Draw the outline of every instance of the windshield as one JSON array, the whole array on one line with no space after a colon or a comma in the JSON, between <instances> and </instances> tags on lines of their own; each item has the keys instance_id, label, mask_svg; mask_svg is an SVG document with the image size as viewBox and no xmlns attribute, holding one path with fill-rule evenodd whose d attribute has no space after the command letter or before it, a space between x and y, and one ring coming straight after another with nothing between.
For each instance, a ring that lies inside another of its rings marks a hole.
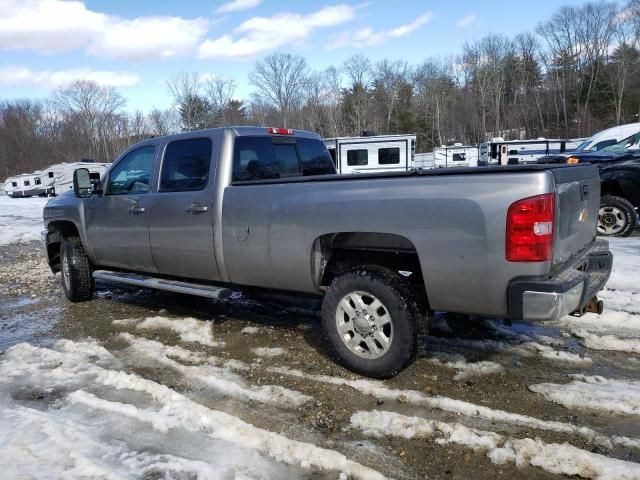
<instances>
[{"instance_id":1,"label":"windshield","mask_svg":"<svg viewBox=\"0 0 640 480\"><path fill-rule=\"evenodd\" d=\"M624 139L617 143L604 148L602 151L605 152L621 153L629 151L638 151L640 148L640 132L639 132Z\"/></svg>"},{"instance_id":2,"label":"windshield","mask_svg":"<svg viewBox=\"0 0 640 480\"><path fill-rule=\"evenodd\" d=\"M575 152L584 151L589 144L591 143L591 139L590 138L588 139L582 143L574 150Z\"/></svg>"}]
</instances>

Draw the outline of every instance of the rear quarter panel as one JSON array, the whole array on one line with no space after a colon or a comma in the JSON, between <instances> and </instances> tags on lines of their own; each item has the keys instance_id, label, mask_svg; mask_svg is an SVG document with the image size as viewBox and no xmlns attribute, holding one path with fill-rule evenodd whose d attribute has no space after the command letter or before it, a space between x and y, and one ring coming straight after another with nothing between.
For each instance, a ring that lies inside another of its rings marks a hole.
<instances>
[{"instance_id":1,"label":"rear quarter panel","mask_svg":"<svg viewBox=\"0 0 640 480\"><path fill-rule=\"evenodd\" d=\"M549 263L510 263L505 260L505 223L507 207L516 200L553 191L553 178L547 171L479 175L423 176L399 178L229 186L225 189L222 215L224 255L229 280L233 283L305 292L317 292L312 276L312 246L320 235L343 232L375 232L401 235L411 241L417 250L431 307L437 310L502 316L507 315L506 291L509 281L516 276L546 274L550 268Z\"/></svg>"}]
</instances>

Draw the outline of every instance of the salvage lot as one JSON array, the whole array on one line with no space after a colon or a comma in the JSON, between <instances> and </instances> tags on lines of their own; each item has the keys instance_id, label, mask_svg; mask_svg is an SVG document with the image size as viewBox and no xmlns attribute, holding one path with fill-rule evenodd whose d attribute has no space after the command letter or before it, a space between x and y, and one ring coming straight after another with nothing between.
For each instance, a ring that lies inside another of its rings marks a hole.
<instances>
[{"instance_id":1,"label":"salvage lot","mask_svg":"<svg viewBox=\"0 0 640 480\"><path fill-rule=\"evenodd\" d=\"M271 297L253 299L238 291L229 301L217 302L179 295L101 285L95 301L72 305L64 299L60 285L41 260L38 244L32 240L40 229L39 211L45 200L1 198L0 210L0 400L0 466L7 478L212 478L235 479L306 478L557 478L556 473L591 478L640 478L640 280L640 237L611 240L615 269L604 293L605 315L590 315L542 325L504 324L498 320L438 315L432 325L426 354L397 377L383 382L363 379L336 365L329 353L316 315L317 305Z\"/></svg>"}]
</instances>

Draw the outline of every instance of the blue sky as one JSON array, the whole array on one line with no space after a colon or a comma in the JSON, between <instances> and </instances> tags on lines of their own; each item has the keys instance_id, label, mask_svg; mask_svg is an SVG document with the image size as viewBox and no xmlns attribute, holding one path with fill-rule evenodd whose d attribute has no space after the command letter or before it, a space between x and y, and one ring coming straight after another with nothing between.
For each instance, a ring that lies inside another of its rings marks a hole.
<instances>
[{"instance_id":1,"label":"blue sky","mask_svg":"<svg viewBox=\"0 0 640 480\"><path fill-rule=\"evenodd\" d=\"M362 53L375 60L387 57L417 63L430 56L442 56L459 53L463 44L493 32L511 36L534 28L537 23L550 17L560 4L553 0L528 1L509 4L499 1L355 1L341 0L321 2L280 0L182 1L134 0L0 0L0 99L28 97L44 98L56 88L79 78L93 79L103 84L116 86L128 100L128 108L147 111L154 106L165 108L171 104L165 86L168 78L180 70L231 77L238 82L236 97L247 98L252 90L247 78L255 60L277 51L303 55L312 69L320 70L340 63L353 54ZM582 1L563 0L562 5L580 5Z\"/></svg>"}]
</instances>

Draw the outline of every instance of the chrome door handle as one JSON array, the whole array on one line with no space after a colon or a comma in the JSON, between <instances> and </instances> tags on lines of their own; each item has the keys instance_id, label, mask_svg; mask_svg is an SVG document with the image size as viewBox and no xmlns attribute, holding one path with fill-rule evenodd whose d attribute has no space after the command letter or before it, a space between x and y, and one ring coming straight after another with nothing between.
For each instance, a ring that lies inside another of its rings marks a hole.
<instances>
[{"instance_id":1,"label":"chrome door handle","mask_svg":"<svg viewBox=\"0 0 640 480\"><path fill-rule=\"evenodd\" d=\"M130 209L128 210L130 214L138 214L143 213L147 210L143 207L141 207L137 205L134 205L128 208Z\"/></svg>"},{"instance_id":2,"label":"chrome door handle","mask_svg":"<svg viewBox=\"0 0 640 480\"><path fill-rule=\"evenodd\" d=\"M204 205L202 205L198 203L193 203L188 207L184 210L188 213L192 214L203 213L207 211L208 207Z\"/></svg>"}]
</instances>

